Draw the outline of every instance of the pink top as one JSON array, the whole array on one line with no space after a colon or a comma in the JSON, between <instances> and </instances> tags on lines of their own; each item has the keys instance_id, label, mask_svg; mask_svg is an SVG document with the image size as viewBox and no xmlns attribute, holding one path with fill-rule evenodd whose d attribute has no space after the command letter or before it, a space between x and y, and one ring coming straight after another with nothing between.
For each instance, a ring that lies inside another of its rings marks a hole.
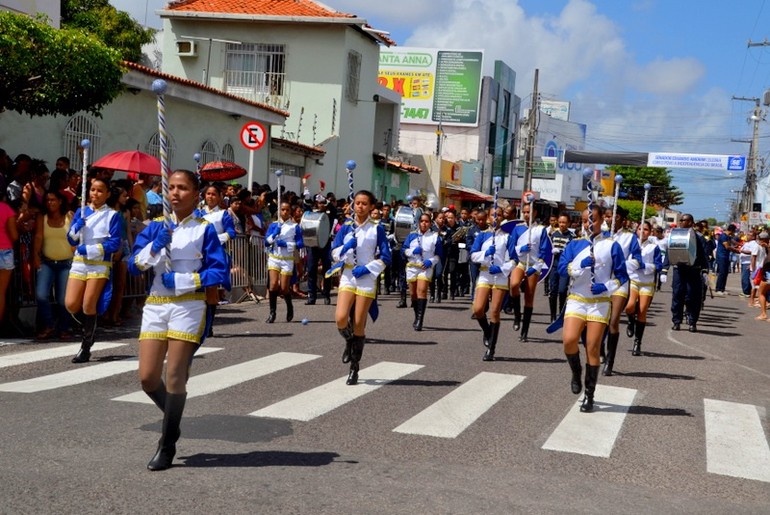
<instances>
[{"instance_id":1,"label":"pink top","mask_svg":"<svg viewBox=\"0 0 770 515\"><path fill-rule=\"evenodd\" d=\"M7 232L6 228L8 220L16 216L12 208L6 202L0 202L0 250L6 250L13 249L13 244Z\"/></svg>"}]
</instances>

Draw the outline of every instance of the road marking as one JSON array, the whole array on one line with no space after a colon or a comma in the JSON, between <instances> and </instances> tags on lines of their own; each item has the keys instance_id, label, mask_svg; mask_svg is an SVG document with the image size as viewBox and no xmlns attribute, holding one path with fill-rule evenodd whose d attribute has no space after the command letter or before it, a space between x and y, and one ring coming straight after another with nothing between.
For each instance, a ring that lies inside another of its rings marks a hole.
<instances>
[{"instance_id":1,"label":"road marking","mask_svg":"<svg viewBox=\"0 0 770 515\"><path fill-rule=\"evenodd\" d=\"M304 421L309 421L366 394L373 392L382 386L421 369L423 365L408 364L388 362L382 362L359 371L359 383L353 387L345 384L346 376L273 404L250 414L251 416L282 419Z\"/></svg>"},{"instance_id":2,"label":"road marking","mask_svg":"<svg viewBox=\"0 0 770 515\"><path fill-rule=\"evenodd\" d=\"M394 432L448 438L455 438L508 393L525 379L525 376L485 372L482 372L393 430Z\"/></svg>"},{"instance_id":3,"label":"road marking","mask_svg":"<svg viewBox=\"0 0 770 515\"><path fill-rule=\"evenodd\" d=\"M219 391L241 383L261 377L287 368L311 361L322 356L316 355L285 352L280 352L275 354L191 377L187 385L187 398L198 397ZM111 399L118 401L135 402L149 404L154 403L143 391L139 391Z\"/></svg>"},{"instance_id":4,"label":"road marking","mask_svg":"<svg viewBox=\"0 0 770 515\"><path fill-rule=\"evenodd\" d=\"M576 402L542 447L547 450L575 453L608 458L617 439L628 411L638 390L618 387L597 385L595 393L594 413L581 413L579 409L581 402Z\"/></svg>"},{"instance_id":5,"label":"road marking","mask_svg":"<svg viewBox=\"0 0 770 515\"><path fill-rule=\"evenodd\" d=\"M42 361L64 357L72 357L77 353L82 344L75 344L18 353L0 357L0 369L9 367L19 365ZM124 343L97 342L92 348L92 352L100 351L127 345Z\"/></svg>"},{"instance_id":6,"label":"road marking","mask_svg":"<svg viewBox=\"0 0 770 515\"><path fill-rule=\"evenodd\" d=\"M32 393L66 387L101 379L119 374L138 370L138 358L132 357L115 361L90 365L78 365L73 369L62 372L9 383L0 384L0 392ZM203 347L197 351L196 355L204 354L221 350L221 348Z\"/></svg>"},{"instance_id":7,"label":"road marking","mask_svg":"<svg viewBox=\"0 0 770 515\"><path fill-rule=\"evenodd\" d=\"M757 406L709 399L704 399L704 411L706 439L707 471L711 473L761 481L770 482L770 449L762 425Z\"/></svg>"}]
</instances>

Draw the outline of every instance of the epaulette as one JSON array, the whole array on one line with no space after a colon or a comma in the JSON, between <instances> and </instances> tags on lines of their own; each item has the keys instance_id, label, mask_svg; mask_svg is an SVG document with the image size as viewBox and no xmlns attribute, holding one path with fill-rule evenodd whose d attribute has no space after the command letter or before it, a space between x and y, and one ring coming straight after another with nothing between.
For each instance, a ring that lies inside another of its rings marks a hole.
<instances>
[{"instance_id":1,"label":"epaulette","mask_svg":"<svg viewBox=\"0 0 770 515\"><path fill-rule=\"evenodd\" d=\"M159 222L163 222L164 221L164 217L163 216L159 216L155 218L151 221Z\"/></svg>"},{"instance_id":2,"label":"epaulette","mask_svg":"<svg viewBox=\"0 0 770 515\"><path fill-rule=\"evenodd\" d=\"M380 223L380 221L378 220L376 220L369 218L368 217L367 221L375 225L379 225Z\"/></svg>"},{"instance_id":3,"label":"epaulette","mask_svg":"<svg viewBox=\"0 0 770 515\"><path fill-rule=\"evenodd\" d=\"M350 226L354 223L352 219L348 219L342 224L345 225Z\"/></svg>"}]
</instances>

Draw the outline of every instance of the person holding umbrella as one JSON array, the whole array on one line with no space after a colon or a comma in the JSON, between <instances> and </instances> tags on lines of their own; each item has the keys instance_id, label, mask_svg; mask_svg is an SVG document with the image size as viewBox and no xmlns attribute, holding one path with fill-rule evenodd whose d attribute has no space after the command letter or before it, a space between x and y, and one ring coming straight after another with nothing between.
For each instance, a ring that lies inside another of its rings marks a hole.
<instances>
[{"instance_id":1,"label":"person holding umbrella","mask_svg":"<svg viewBox=\"0 0 770 515\"><path fill-rule=\"evenodd\" d=\"M137 237L129 264L129 271L137 276L152 268L154 279L144 306L139 341L139 377L143 390L164 413L162 432L157 451L147 466L151 471L169 469L176 452L176 443L181 434L179 428L186 400L186 387L193 355L205 337L206 303L205 288L217 286L225 282L227 274L225 253L213 225L194 215L199 196L198 179L193 172L186 170L175 170L168 179L168 198L171 209L169 230L164 221L155 220ZM166 383L161 377L166 360Z\"/></svg>"},{"instance_id":2,"label":"person holding umbrella","mask_svg":"<svg viewBox=\"0 0 770 515\"><path fill-rule=\"evenodd\" d=\"M111 192L109 184L102 179L93 178L89 189L90 205L76 211L67 236L70 244L76 248L66 288L65 305L70 314L76 315L82 311L81 321L83 328L83 335L81 347L76 356L72 358L72 363L84 363L90 360L90 350L94 343L97 323L97 315L104 313L109 305L111 296L110 274L113 254L121 248L121 215L106 204Z\"/></svg>"}]
</instances>

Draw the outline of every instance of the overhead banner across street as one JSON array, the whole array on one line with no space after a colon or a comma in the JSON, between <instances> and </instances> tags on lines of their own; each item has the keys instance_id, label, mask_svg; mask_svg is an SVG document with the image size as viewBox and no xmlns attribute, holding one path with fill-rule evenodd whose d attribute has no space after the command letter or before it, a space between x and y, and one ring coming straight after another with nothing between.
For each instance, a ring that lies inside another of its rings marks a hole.
<instances>
[{"instance_id":1,"label":"overhead banner across street","mask_svg":"<svg viewBox=\"0 0 770 515\"><path fill-rule=\"evenodd\" d=\"M660 152L649 153L647 166L653 167L680 168L707 169L729 171L745 171L746 160L745 156L708 154L670 153Z\"/></svg>"}]
</instances>

